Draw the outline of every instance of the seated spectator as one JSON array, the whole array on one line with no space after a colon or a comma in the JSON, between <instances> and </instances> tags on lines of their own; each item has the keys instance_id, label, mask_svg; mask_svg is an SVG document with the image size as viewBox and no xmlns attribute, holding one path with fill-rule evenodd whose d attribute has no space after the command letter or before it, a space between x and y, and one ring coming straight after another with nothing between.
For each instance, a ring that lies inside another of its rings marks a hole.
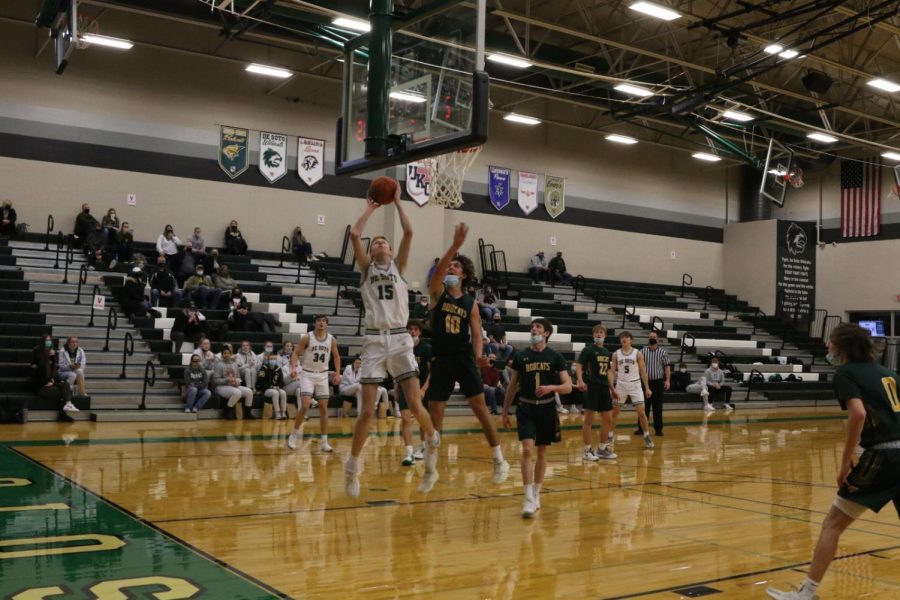
<instances>
[{"instance_id":1,"label":"seated spectator","mask_svg":"<svg viewBox=\"0 0 900 600\"><path fill-rule=\"evenodd\" d=\"M230 305L231 291L238 286L237 282L231 277L228 265L223 263L219 267L218 272L212 277L214 285L221 290L222 295L220 301L220 306L226 306Z\"/></svg>"},{"instance_id":2,"label":"seated spectator","mask_svg":"<svg viewBox=\"0 0 900 600\"><path fill-rule=\"evenodd\" d=\"M85 241L88 235L95 227L97 221L90 213L90 205L85 202L82 206L82 211L76 216L74 228L75 239L73 239L73 244L75 248L82 248Z\"/></svg>"},{"instance_id":3,"label":"seated spectator","mask_svg":"<svg viewBox=\"0 0 900 600\"><path fill-rule=\"evenodd\" d=\"M293 398L295 405L299 411L301 405L300 375L299 370L293 370L290 362L291 358L291 354L285 354L283 349L279 362L280 362L285 393L287 398ZM291 353L293 352L293 344L290 344ZM285 342L285 347L290 343Z\"/></svg>"},{"instance_id":4,"label":"seated spectator","mask_svg":"<svg viewBox=\"0 0 900 600\"><path fill-rule=\"evenodd\" d=\"M83 349L79 347L79 339L75 336L70 336L58 356L58 374L59 378L67 383L71 388L73 393L82 396L86 396L85 381L86 355Z\"/></svg>"},{"instance_id":5,"label":"seated spectator","mask_svg":"<svg viewBox=\"0 0 900 600\"><path fill-rule=\"evenodd\" d=\"M191 302L183 310L176 315L173 326L171 330L170 337L174 345L174 351L179 352L181 347L185 340L189 341L195 345L205 336L206 330L205 318L198 310L196 304Z\"/></svg>"},{"instance_id":6,"label":"seated spectator","mask_svg":"<svg viewBox=\"0 0 900 600\"><path fill-rule=\"evenodd\" d=\"M242 341L239 352L235 355L235 361L239 369L239 373L244 384L252 389L256 389L256 378L258 369L261 365L260 357L254 353L250 342L246 339Z\"/></svg>"},{"instance_id":7,"label":"seated spectator","mask_svg":"<svg viewBox=\"0 0 900 600\"><path fill-rule=\"evenodd\" d=\"M550 260L548 267L549 274L551 283L558 283L571 284L572 279L572 275L567 272L565 261L562 257L562 252L557 252L556 257Z\"/></svg>"},{"instance_id":8,"label":"seated spectator","mask_svg":"<svg viewBox=\"0 0 900 600\"><path fill-rule=\"evenodd\" d=\"M488 337L488 344L485 345L485 353L496 355L498 362L505 363L511 358L514 352L514 348L507 342L507 335L501 321L502 317L499 313L495 313L491 321L485 324L485 330Z\"/></svg>"},{"instance_id":9,"label":"seated spectator","mask_svg":"<svg viewBox=\"0 0 900 600\"><path fill-rule=\"evenodd\" d=\"M678 368L671 374L670 383L670 389L673 391L687 391L687 388L690 384L691 378L686 363L682 362L678 364Z\"/></svg>"},{"instance_id":10,"label":"seated spectator","mask_svg":"<svg viewBox=\"0 0 900 600\"><path fill-rule=\"evenodd\" d=\"M492 415L499 414L497 409L498 397L502 405L505 392L501 382L501 372L496 368L497 358L493 353L488 355L489 362L488 366L480 367L484 388L484 394ZM500 364L505 366L505 362Z\"/></svg>"},{"instance_id":11,"label":"seated spectator","mask_svg":"<svg viewBox=\"0 0 900 600\"><path fill-rule=\"evenodd\" d=\"M119 262L126 263L130 263L134 261L133 241L133 233L128 222L123 222L120 229L116 234L114 240L115 252L115 256Z\"/></svg>"},{"instance_id":12,"label":"seated spectator","mask_svg":"<svg viewBox=\"0 0 900 600\"><path fill-rule=\"evenodd\" d=\"M531 260L528 269L528 274L534 283L538 283L540 281L548 281L548 268L543 251L539 251Z\"/></svg>"},{"instance_id":13,"label":"seated spectator","mask_svg":"<svg viewBox=\"0 0 900 600\"><path fill-rule=\"evenodd\" d=\"M58 378L58 361L53 339L50 335L44 335L41 342L33 348L31 364L33 382L36 396L41 399L56 402L59 409L58 419L61 421L70 422L74 420L69 413L78 411L72 401L72 391L70 385Z\"/></svg>"},{"instance_id":14,"label":"seated spectator","mask_svg":"<svg viewBox=\"0 0 900 600\"><path fill-rule=\"evenodd\" d=\"M485 284L482 289L476 293L475 297L479 305L479 310L484 323L491 323L495 315L501 315L498 303L498 298L491 285Z\"/></svg>"},{"instance_id":15,"label":"seated spectator","mask_svg":"<svg viewBox=\"0 0 900 600\"><path fill-rule=\"evenodd\" d=\"M289 341L284 341L282 347L277 354L280 366L286 364L290 365L291 356L292 356L294 348L293 343Z\"/></svg>"},{"instance_id":16,"label":"seated spectator","mask_svg":"<svg viewBox=\"0 0 900 600\"><path fill-rule=\"evenodd\" d=\"M183 250L183 252L180 256L180 261L176 275L179 285L183 286L185 281L195 274L198 262L191 250L190 245L186 245ZM202 258L199 264L202 264Z\"/></svg>"},{"instance_id":17,"label":"seated spectator","mask_svg":"<svg viewBox=\"0 0 900 600\"><path fill-rule=\"evenodd\" d=\"M190 253L198 255L204 255L206 252L205 240L202 235L202 231L200 227L195 227L192 234L188 239L188 243L190 247Z\"/></svg>"},{"instance_id":18,"label":"seated spectator","mask_svg":"<svg viewBox=\"0 0 900 600\"><path fill-rule=\"evenodd\" d=\"M219 302L222 292L214 286L211 277L205 275L203 264L196 266L194 274L185 281L183 287L184 295L188 298L192 299L199 308L216 308Z\"/></svg>"},{"instance_id":19,"label":"seated spectator","mask_svg":"<svg viewBox=\"0 0 900 600\"><path fill-rule=\"evenodd\" d=\"M121 298L121 303L122 309L126 317L144 317L148 315L158 318L162 315L157 311L153 310L151 303L146 297L144 293L145 286L142 280L142 271L140 267L134 266L125 280Z\"/></svg>"},{"instance_id":20,"label":"seated spectator","mask_svg":"<svg viewBox=\"0 0 900 600\"><path fill-rule=\"evenodd\" d=\"M110 264L111 260L106 248L107 240L104 234L100 223L95 221L94 227L87 235L83 248L86 254L89 265L96 269L105 269L107 265L114 267L114 263Z\"/></svg>"},{"instance_id":21,"label":"seated spectator","mask_svg":"<svg viewBox=\"0 0 900 600\"><path fill-rule=\"evenodd\" d=\"M175 308L180 307L182 295L180 291L175 277L169 269L168 264L163 256L158 256L156 264L156 270L149 276L149 284L151 288L151 304L154 306L161 306L169 308Z\"/></svg>"},{"instance_id":22,"label":"seated spectator","mask_svg":"<svg viewBox=\"0 0 900 600\"><path fill-rule=\"evenodd\" d=\"M179 252L179 248L183 245L181 241L174 233L174 229L172 225L168 224L164 227L164 231L158 238L156 244L157 254L165 257L167 263L169 267L173 272L177 272L180 260Z\"/></svg>"},{"instance_id":23,"label":"seated spectator","mask_svg":"<svg viewBox=\"0 0 900 600\"><path fill-rule=\"evenodd\" d=\"M215 364L217 361L216 355L211 350L211 343L209 339L203 336L191 356L196 356L200 358L201 367L207 372L207 378L209 382L213 374Z\"/></svg>"},{"instance_id":24,"label":"seated spectator","mask_svg":"<svg viewBox=\"0 0 900 600\"><path fill-rule=\"evenodd\" d=\"M17 217L15 209L12 206L12 202L8 200L5 200L2 205L2 209L0 209L0 236L3 236L11 238L15 237L17 233Z\"/></svg>"},{"instance_id":25,"label":"seated spectator","mask_svg":"<svg viewBox=\"0 0 900 600\"><path fill-rule=\"evenodd\" d=\"M255 418L252 414L253 393L251 389L241 384L239 373L230 348L226 346L222 351L220 361L216 363L213 376L213 384L216 394L227 401L224 417L230 420L236 419L236 404L243 399L245 408L243 414L244 420L254 420Z\"/></svg>"},{"instance_id":26,"label":"seated spectator","mask_svg":"<svg viewBox=\"0 0 900 600\"><path fill-rule=\"evenodd\" d=\"M202 256L202 263L206 272L211 275L217 273L220 267L219 258L219 251L216 249L208 249L207 253Z\"/></svg>"},{"instance_id":27,"label":"seated spectator","mask_svg":"<svg viewBox=\"0 0 900 600\"><path fill-rule=\"evenodd\" d=\"M353 362L344 369L339 385L339 393L343 396L350 396L356 398L356 415L361 414L362 404L362 387L360 379L361 359L357 356ZM375 406L376 412L380 403L384 402L385 408L389 401L387 388L380 384L377 389ZM346 401L343 408L343 415L346 416L350 413Z\"/></svg>"},{"instance_id":28,"label":"seated spectator","mask_svg":"<svg viewBox=\"0 0 900 600\"><path fill-rule=\"evenodd\" d=\"M257 312L251 310L252 306L244 296L240 287L236 287L231 290L230 309L228 320L230 329L234 331L255 331L269 333L275 332L276 328L280 324L272 314Z\"/></svg>"},{"instance_id":29,"label":"seated spectator","mask_svg":"<svg viewBox=\"0 0 900 600\"><path fill-rule=\"evenodd\" d=\"M310 242L303 236L301 227L297 226L293 231L291 240L292 244L292 252L297 257L301 264L306 264L311 260L313 260L313 252Z\"/></svg>"},{"instance_id":30,"label":"seated spectator","mask_svg":"<svg viewBox=\"0 0 900 600\"><path fill-rule=\"evenodd\" d=\"M224 246L227 253L234 255L242 255L246 254L248 247L246 242L243 237L236 220L232 220L225 232L224 239Z\"/></svg>"},{"instance_id":31,"label":"seated spectator","mask_svg":"<svg viewBox=\"0 0 900 600\"><path fill-rule=\"evenodd\" d=\"M709 396L719 397L724 396L724 408L729 411L734 409L734 405L731 401L732 390L731 386L725 385L725 372L720 367L719 359L715 357L711 359L709 368L704 373L704 377Z\"/></svg>"},{"instance_id":32,"label":"seated spectator","mask_svg":"<svg viewBox=\"0 0 900 600\"><path fill-rule=\"evenodd\" d=\"M195 354L191 356L189 367L185 367L184 376L186 399L185 413L195 413L204 406L212 394L208 388L209 382L209 376L207 372L203 367L201 357Z\"/></svg>"},{"instance_id":33,"label":"seated spectator","mask_svg":"<svg viewBox=\"0 0 900 600\"><path fill-rule=\"evenodd\" d=\"M428 305L429 301L428 296L422 295L412 309L410 314L410 318L424 322L428 322L429 310Z\"/></svg>"},{"instance_id":34,"label":"seated spectator","mask_svg":"<svg viewBox=\"0 0 900 600\"><path fill-rule=\"evenodd\" d=\"M120 223L114 208L110 208L105 216L101 219L102 232L109 245L115 245L117 235L120 229Z\"/></svg>"},{"instance_id":35,"label":"seated spectator","mask_svg":"<svg viewBox=\"0 0 900 600\"><path fill-rule=\"evenodd\" d=\"M272 402L273 408L273 419L287 420L287 393L283 388L284 382L282 369L280 368L277 356L268 351L264 356L257 374L256 385L255 389Z\"/></svg>"}]
</instances>

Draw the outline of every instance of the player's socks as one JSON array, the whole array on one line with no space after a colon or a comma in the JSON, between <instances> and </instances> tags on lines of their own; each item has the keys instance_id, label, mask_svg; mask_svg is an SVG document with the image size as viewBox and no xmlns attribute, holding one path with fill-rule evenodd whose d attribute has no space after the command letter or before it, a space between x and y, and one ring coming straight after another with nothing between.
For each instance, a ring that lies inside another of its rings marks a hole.
<instances>
[{"instance_id":1,"label":"player's socks","mask_svg":"<svg viewBox=\"0 0 900 600\"><path fill-rule=\"evenodd\" d=\"M504 459L501 446L499 445L492 447L493 457L495 461L503 461Z\"/></svg>"}]
</instances>

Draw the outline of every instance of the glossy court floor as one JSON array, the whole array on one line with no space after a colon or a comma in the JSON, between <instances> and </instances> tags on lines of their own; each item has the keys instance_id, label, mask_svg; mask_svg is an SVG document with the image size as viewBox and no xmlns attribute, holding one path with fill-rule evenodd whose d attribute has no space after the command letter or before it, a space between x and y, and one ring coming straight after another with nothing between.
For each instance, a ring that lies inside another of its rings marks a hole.
<instances>
[{"instance_id":1,"label":"glossy court floor","mask_svg":"<svg viewBox=\"0 0 900 600\"><path fill-rule=\"evenodd\" d=\"M352 420L334 419L331 440L336 454L324 456L310 440L293 453L284 447L289 423L209 421L189 424L36 424L0 427L0 590L2 598L389 598L674 598L678 597L763 598L765 587L800 583L821 523L835 493L834 479L844 433L844 414L834 409L740 411L730 416L717 411L705 423L698 413L671 412L656 450L647 451L633 434L633 413L626 413L617 432L618 461L596 465L581 462L580 417L563 417L563 443L552 447L539 517L523 521L518 445L513 433L502 433L503 448L513 467L508 481L493 486L489 450L472 417L448 418L439 466L442 477L429 495L415 492L423 466L401 467L402 449L394 420L380 421L365 450L361 498L352 501L343 494L342 460L348 450ZM821 598L900 598L900 521L890 506L877 515L869 513L847 532L821 590Z\"/></svg>"}]
</instances>

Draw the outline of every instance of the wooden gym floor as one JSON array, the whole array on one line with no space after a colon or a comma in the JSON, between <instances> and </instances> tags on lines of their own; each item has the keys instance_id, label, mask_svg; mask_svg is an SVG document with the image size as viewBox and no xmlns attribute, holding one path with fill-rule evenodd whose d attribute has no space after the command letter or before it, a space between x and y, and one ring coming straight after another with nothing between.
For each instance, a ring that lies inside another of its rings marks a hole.
<instances>
[{"instance_id":1,"label":"wooden gym floor","mask_svg":"<svg viewBox=\"0 0 900 600\"><path fill-rule=\"evenodd\" d=\"M307 442L294 453L284 446L291 422L275 421L150 424L43 423L0 427L0 598L368 598L672 598L679 597L762 598L766 587L801 583L822 520L835 493L834 479L844 433L844 415L837 409L739 410L734 414L714 413L705 424L699 413L671 412L655 451L645 451L634 431L634 413L624 413L617 434L617 462L582 464L579 416L563 417L563 443L552 447L539 517L523 521L517 441L513 433L502 433L503 449L512 466L508 481L492 486L490 453L473 417L448 418L439 466L441 477L431 494L416 493L423 466L401 467L402 448L394 420L380 421L365 450L361 498L350 501L343 492L342 461L348 449L352 420L332 419L333 455L323 455L308 434L319 430L316 420L306 424ZM848 531L821 589L821 598L900 598L900 521L890 505L878 515L869 513Z\"/></svg>"}]
</instances>

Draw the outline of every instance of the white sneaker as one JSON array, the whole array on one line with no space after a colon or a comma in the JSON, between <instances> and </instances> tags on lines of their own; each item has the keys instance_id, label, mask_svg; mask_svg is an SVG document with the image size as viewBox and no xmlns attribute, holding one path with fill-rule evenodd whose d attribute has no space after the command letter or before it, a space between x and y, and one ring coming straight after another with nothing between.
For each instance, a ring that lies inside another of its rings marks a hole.
<instances>
[{"instance_id":1,"label":"white sneaker","mask_svg":"<svg viewBox=\"0 0 900 600\"><path fill-rule=\"evenodd\" d=\"M191 411L191 409L189 408L185 408L184 411L184 413L190 413Z\"/></svg>"},{"instance_id":2,"label":"white sneaker","mask_svg":"<svg viewBox=\"0 0 900 600\"><path fill-rule=\"evenodd\" d=\"M582 412L577 406L573 405L571 406L570 412L573 414L579 414Z\"/></svg>"},{"instance_id":3,"label":"white sneaker","mask_svg":"<svg viewBox=\"0 0 900 600\"><path fill-rule=\"evenodd\" d=\"M320 451L324 453L331 453L333 452L333 448L328 444L328 442L323 440L320 445Z\"/></svg>"},{"instance_id":4,"label":"white sneaker","mask_svg":"<svg viewBox=\"0 0 900 600\"><path fill-rule=\"evenodd\" d=\"M428 444L424 453L425 473L428 474L436 471L439 448L431 444Z\"/></svg>"},{"instance_id":5,"label":"white sneaker","mask_svg":"<svg viewBox=\"0 0 900 600\"><path fill-rule=\"evenodd\" d=\"M557 412L560 414L565 415L569 414L569 410L568 410L562 406L558 406L557 408Z\"/></svg>"},{"instance_id":6,"label":"white sneaker","mask_svg":"<svg viewBox=\"0 0 900 600\"><path fill-rule=\"evenodd\" d=\"M439 479L439 475L436 470L429 472L426 466L426 471L420 484L416 490L420 493L427 493L431 491L438 480Z\"/></svg>"},{"instance_id":7,"label":"white sneaker","mask_svg":"<svg viewBox=\"0 0 900 600\"><path fill-rule=\"evenodd\" d=\"M735 408L733 403L726 403L725 407L726 413L728 413L733 412Z\"/></svg>"},{"instance_id":8,"label":"white sneaker","mask_svg":"<svg viewBox=\"0 0 900 600\"><path fill-rule=\"evenodd\" d=\"M360 493L360 485L358 471L356 470L350 470L345 464L345 493L351 498L357 498Z\"/></svg>"},{"instance_id":9,"label":"white sneaker","mask_svg":"<svg viewBox=\"0 0 900 600\"><path fill-rule=\"evenodd\" d=\"M645 446L647 449L651 449L655 448L655 445L653 441L649 436L645 436L644 439Z\"/></svg>"},{"instance_id":10,"label":"white sneaker","mask_svg":"<svg viewBox=\"0 0 900 600\"><path fill-rule=\"evenodd\" d=\"M617 455L608 448L604 449L598 449L594 453L597 459L610 460L616 459Z\"/></svg>"},{"instance_id":11,"label":"white sneaker","mask_svg":"<svg viewBox=\"0 0 900 600\"><path fill-rule=\"evenodd\" d=\"M769 596L777 600L818 600L818 595L814 595L809 597L801 595L799 590L783 591L772 588L768 588L766 591Z\"/></svg>"},{"instance_id":12,"label":"white sneaker","mask_svg":"<svg viewBox=\"0 0 900 600\"><path fill-rule=\"evenodd\" d=\"M494 458L493 467L492 484L498 484L504 482L507 478L509 473L510 467L509 463L504 459L498 460Z\"/></svg>"},{"instance_id":13,"label":"white sneaker","mask_svg":"<svg viewBox=\"0 0 900 600\"><path fill-rule=\"evenodd\" d=\"M193 413L197 413L198 411L198 409L196 408L192 408L190 412Z\"/></svg>"},{"instance_id":14,"label":"white sneaker","mask_svg":"<svg viewBox=\"0 0 900 600\"><path fill-rule=\"evenodd\" d=\"M412 456L415 460L423 460L425 453L425 445L421 444L414 452Z\"/></svg>"},{"instance_id":15,"label":"white sneaker","mask_svg":"<svg viewBox=\"0 0 900 600\"><path fill-rule=\"evenodd\" d=\"M294 450L296 449L297 445L298 436L296 432L292 431L288 437L287 446L289 449Z\"/></svg>"},{"instance_id":16,"label":"white sneaker","mask_svg":"<svg viewBox=\"0 0 900 600\"><path fill-rule=\"evenodd\" d=\"M317 400L315 399L311 399L310 409L311 408L318 408L319 404Z\"/></svg>"},{"instance_id":17,"label":"white sneaker","mask_svg":"<svg viewBox=\"0 0 900 600\"><path fill-rule=\"evenodd\" d=\"M70 401L64 405L63 410L63 411L68 412L80 412L80 410Z\"/></svg>"},{"instance_id":18,"label":"white sneaker","mask_svg":"<svg viewBox=\"0 0 900 600\"><path fill-rule=\"evenodd\" d=\"M705 406L704 404L703 410L706 412L715 412L716 409L710 404L706 404Z\"/></svg>"},{"instance_id":19,"label":"white sneaker","mask_svg":"<svg viewBox=\"0 0 900 600\"><path fill-rule=\"evenodd\" d=\"M401 464L404 466L411 466L415 463L415 459L413 454L407 454L403 459Z\"/></svg>"},{"instance_id":20,"label":"white sneaker","mask_svg":"<svg viewBox=\"0 0 900 600\"><path fill-rule=\"evenodd\" d=\"M536 509L536 511L540 511L541 507L540 493L535 493L534 498L534 502Z\"/></svg>"},{"instance_id":21,"label":"white sneaker","mask_svg":"<svg viewBox=\"0 0 900 600\"><path fill-rule=\"evenodd\" d=\"M584 450L583 456L583 460L590 462L595 462L599 460L598 458L590 448Z\"/></svg>"},{"instance_id":22,"label":"white sneaker","mask_svg":"<svg viewBox=\"0 0 900 600\"><path fill-rule=\"evenodd\" d=\"M522 513L522 517L528 519L534 518L537 511L538 507L535 501L531 498L526 498L523 505Z\"/></svg>"}]
</instances>

